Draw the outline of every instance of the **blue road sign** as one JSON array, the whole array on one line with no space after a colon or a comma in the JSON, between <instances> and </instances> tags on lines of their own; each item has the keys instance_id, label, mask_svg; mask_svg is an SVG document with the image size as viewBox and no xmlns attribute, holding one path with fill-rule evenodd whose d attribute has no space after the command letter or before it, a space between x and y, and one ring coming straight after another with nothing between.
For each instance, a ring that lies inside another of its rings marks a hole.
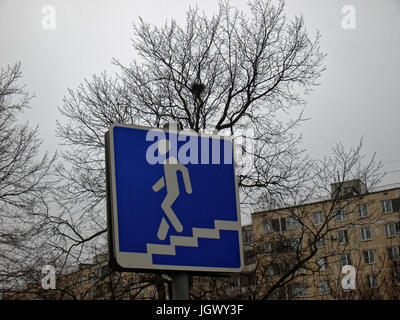
<instances>
[{"instance_id":1,"label":"blue road sign","mask_svg":"<svg viewBox=\"0 0 400 320\"><path fill-rule=\"evenodd\" d=\"M242 240L237 181L236 182L233 143L231 139L214 135L199 135L193 132L156 129L146 127L115 124L110 127L108 138L109 151L108 157L110 188L109 198L111 211L111 244L115 261L121 268L219 272L239 272L243 265Z\"/></svg>"}]
</instances>

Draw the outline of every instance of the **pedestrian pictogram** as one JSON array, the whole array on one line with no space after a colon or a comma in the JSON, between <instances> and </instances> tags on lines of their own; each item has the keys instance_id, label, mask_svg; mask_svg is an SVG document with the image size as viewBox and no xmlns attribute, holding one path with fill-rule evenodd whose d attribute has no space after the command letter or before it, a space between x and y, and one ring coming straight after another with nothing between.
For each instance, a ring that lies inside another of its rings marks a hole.
<instances>
[{"instance_id":1,"label":"pedestrian pictogram","mask_svg":"<svg viewBox=\"0 0 400 320\"><path fill-rule=\"evenodd\" d=\"M187 168L180 163L177 159L170 157L164 161L163 165L164 169L164 176L159 179L152 187L155 192L157 192L164 187L166 188L166 196L161 205L161 207L177 232L182 233L183 227L171 207L179 195L178 177L177 174L180 170L183 176L184 185L187 193L192 194L192 189L189 174ZM160 240L164 240L169 229L169 224L163 216L157 235ZM167 140L161 140L158 144L158 150L159 154L164 155L170 150L170 142Z\"/></svg>"}]
</instances>

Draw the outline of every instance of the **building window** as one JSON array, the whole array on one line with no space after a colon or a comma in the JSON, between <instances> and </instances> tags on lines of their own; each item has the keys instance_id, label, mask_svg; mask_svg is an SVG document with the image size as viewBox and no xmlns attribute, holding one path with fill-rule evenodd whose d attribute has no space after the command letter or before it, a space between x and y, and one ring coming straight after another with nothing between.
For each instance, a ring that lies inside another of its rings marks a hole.
<instances>
[{"instance_id":1,"label":"building window","mask_svg":"<svg viewBox=\"0 0 400 320\"><path fill-rule=\"evenodd\" d=\"M361 218L367 217L368 215L368 205L366 204L362 204L358 205L358 216Z\"/></svg>"},{"instance_id":2,"label":"building window","mask_svg":"<svg viewBox=\"0 0 400 320\"><path fill-rule=\"evenodd\" d=\"M296 270L295 274L298 275L302 275L307 273L307 271L304 267L300 267Z\"/></svg>"},{"instance_id":3,"label":"building window","mask_svg":"<svg viewBox=\"0 0 400 320\"><path fill-rule=\"evenodd\" d=\"M330 285L328 281L320 281L320 286L319 284L320 289L320 293L323 295L329 294L330 292Z\"/></svg>"},{"instance_id":4,"label":"building window","mask_svg":"<svg viewBox=\"0 0 400 320\"><path fill-rule=\"evenodd\" d=\"M276 232L285 231L287 230L286 225L286 218L280 218L282 219L277 218L279 219L272 219L272 230Z\"/></svg>"},{"instance_id":5,"label":"building window","mask_svg":"<svg viewBox=\"0 0 400 320\"><path fill-rule=\"evenodd\" d=\"M396 223L392 223L386 224L384 226L385 232L385 236L388 237L393 237L397 235L400 235L400 222Z\"/></svg>"},{"instance_id":6,"label":"building window","mask_svg":"<svg viewBox=\"0 0 400 320\"><path fill-rule=\"evenodd\" d=\"M349 196L356 195L356 191L355 193L354 188L350 187L344 187L342 190L342 196Z\"/></svg>"},{"instance_id":7,"label":"building window","mask_svg":"<svg viewBox=\"0 0 400 320\"><path fill-rule=\"evenodd\" d=\"M89 283L95 283L97 280L95 272L90 272L89 277Z\"/></svg>"},{"instance_id":8,"label":"building window","mask_svg":"<svg viewBox=\"0 0 400 320\"><path fill-rule=\"evenodd\" d=\"M372 250L366 250L368 251L364 251L364 263L367 264L371 264L375 263L375 258L374 251Z\"/></svg>"},{"instance_id":9,"label":"building window","mask_svg":"<svg viewBox=\"0 0 400 320\"><path fill-rule=\"evenodd\" d=\"M322 248L326 246L325 237L323 236L317 240L316 243L316 247L318 248Z\"/></svg>"},{"instance_id":10,"label":"building window","mask_svg":"<svg viewBox=\"0 0 400 320\"><path fill-rule=\"evenodd\" d=\"M97 285L97 287L96 285L94 289L95 293L95 296L100 298L101 297L105 296L104 295L104 289L102 285Z\"/></svg>"},{"instance_id":11,"label":"building window","mask_svg":"<svg viewBox=\"0 0 400 320\"><path fill-rule=\"evenodd\" d=\"M251 264L255 263L255 254L253 250L245 250L244 253L244 261L245 265Z\"/></svg>"},{"instance_id":12,"label":"building window","mask_svg":"<svg viewBox=\"0 0 400 320\"><path fill-rule=\"evenodd\" d=\"M82 286L83 286L85 282L85 278L82 274L79 278L79 285Z\"/></svg>"},{"instance_id":13,"label":"building window","mask_svg":"<svg viewBox=\"0 0 400 320\"><path fill-rule=\"evenodd\" d=\"M264 220L262 223L263 233L271 233L272 231L272 227L269 221L268 220Z\"/></svg>"},{"instance_id":14,"label":"building window","mask_svg":"<svg viewBox=\"0 0 400 320\"><path fill-rule=\"evenodd\" d=\"M369 288L377 288L378 286L378 279L376 275L372 274L368 274L367 277L367 283Z\"/></svg>"},{"instance_id":15,"label":"building window","mask_svg":"<svg viewBox=\"0 0 400 320\"><path fill-rule=\"evenodd\" d=\"M294 297L307 297L308 295L308 288L306 284L296 284L298 285L293 285L291 288L291 296Z\"/></svg>"},{"instance_id":16,"label":"building window","mask_svg":"<svg viewBox=\"0 0 400 320\"><path fill-rule=\"evenodd\" d=\"M120 278L117 283L115 287L116 291L118 292L122 292L124 285L123 280Z\"/></svg>"},{"instance_id":17,"label":"building window","mask_svg":"<svg viewBox=\"0 0 400 320\"><path fill-rule=\"evenodd\" d=\"M243 233L243 241L244 245L251 246L253 245L253 231L249 230L244 230Z\"/></svg>"},{"instance_id":18,"label":"building window","mask_svg":"<svg viewBox=\"0 0 400 320\"><path fill-rule=\"evenodd\" d=\"M102 266L99 272L101 278L103 278L109 275L110 271L109 267L106 265L107 266Z\"/></svg>"},{"instance_id":19,"label":"building window","mask_svg":"<svg viewBox=\"0 0 400 320\"><path fill-rule=\"evenodd\" d=\"M266 269L266 271L267 275L272 276L273 276L277 273L275 273L275 268L271 265L269 265Z\"/></svg>"},{"instance_id":20,"label":"building window","mask_svg":"<svg viewBox=\"0 0 400 320\"><path fill-rule=\"evenodd\" d=\"M270 242L265 242L264 245L264 251L267 255L268 254L272 252L272 243Z\"/></svg>"},{"instance_id":21,"label":"building window","mask_svg":"<svg viewBox=\"0 0 400 320\"><path fill-rule=\"evenodd\" d=\"M286 245L289 251L293 251L302 250L302 238L297 238L290 240L286 241Z\"/></svg>"},{"instance_id":22,"label":"building window","mask_svg":"<svg viewBox=\"0 0 400 320\"><path fill-rule=\"evenodd\" d=\"M95 290L93 289L92 288L89 292L89 299L91 300L95 298Z\"/></svg>"},{"instance_id":23,"label":"building window","mask_svg":"<svg viewBox=\"0 0 400 320\"><path fill-rule=\"evenodd\" d=\"M396 285L400 285L400 272L395 270L396 271L392 271L391 273L392 279L392 283Z\"/></svg>"},{"instance_id":24,"label":"building window","mask_svg":"<svg viewBox=\"0 0 400 320\"><path fill-rule=\"evenodd\" d=\"M388 250L387 251L389 260L394 261L398 260L400 256L400 247L391 247L386 249Z\"/></svg>"},{"instance_id":25,"label":"building window","mask_svg":"<svg viewBox=\"0 0 400 320\"><path fill-rule=\"evenodd\" d=\"M342 221L346 220L346 214L344 209L338 209L340 210L336 210L335 215L335 220L338 221Z\"/></svg>"},{"instance_id":26,"label":"building window","mask_svg":"<svg viewBox=\"0 0 400 320\"><path fill-rule=\"evenodd\" d=\"M97 267L99 268L95 269L95 273L94 271L95 275L95 277L98 279L100 279L102 275L101 274L101 267Z\"/></svg>"},{"instance_id":27,"label":"building window","mask_svg":"<svg viewBox=\"0 0 400 320\"><path fill-rule=\"evenodd\" d=\"M319 270L322 271L326 270L328 269L328 265L327 258L325 257L318 259L317 262L316 262L319 267Z\"/></svg>"},{"instance_id":28,"label":"building window","mask_svg":"<svg viewBox=\"0 0 400 320\"><path fill-rule=\"evenodd\" d=\"M292 230L297 229L301 227L301 224L297 217L296 217L291 216L286 218L286 224L287 230Z\"/></svg>"},{"instance_id":29,"label":"building window","mask_svg":"<svg viewBox=\"0 0 400 320\"><path fill-rule=\"evenodd\" d=\"M381 200L381 205L382 213L392 213L393 211L392 204L392 200L383 200L382 202Z\"/></svg>"},{"instance_id":30,"label":"building window","mask_svg":"<svg viewBox=\"0 0 400 320\"><path fill-rule=\"evenodd\" d=\"M340 244L344 244L348 243L348 235L347 230L340 230L338 233L338 243Z\"/></svg>"},{"instance_id":31,"label":"building window","mask_svg":"<svg viewBox=\"0 0 400 320\"><path fill-rule=\"evenodd\" d=\"M346 265L351 265L351 255L349 253L345 253L341 255L340 260L341 267L344 267Z\"/></svg>"},{"instance_id":32,"label":"building window","mask_svg":"<svg viewBox=\"0 0 400 320\"><path fill-rule=\"evenodd\" d=\"M360 229L361 236L361 240L363 241L372 240L372 235L370 227L364 227Z\"/></svg>"},{"instance_id":33,"label":"building window","mask_svg":"<svg viewBox=\"0 0 400 320\"><path fill-rule=\"evenodd\" d=\"M323 216L322 212L314 212L316 213L312 213L312 217L313 223L314 225L318 225L323 224Z\"/></svg>"}]
</instances>

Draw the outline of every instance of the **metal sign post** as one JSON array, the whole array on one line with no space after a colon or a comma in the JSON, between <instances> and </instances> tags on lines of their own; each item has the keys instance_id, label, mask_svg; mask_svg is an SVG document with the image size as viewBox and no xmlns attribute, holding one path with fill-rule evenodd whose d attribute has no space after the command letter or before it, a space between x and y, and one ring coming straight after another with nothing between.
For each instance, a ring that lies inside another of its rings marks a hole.
<instances>
[{"instance_id":1,"label":"metal sign post","mask_svg":"<svg viewBox=\"0 0 400 320\"><path fill-rule=\"evenodd\" d=\"M189 277L188 273L184 272L180 272L172 275L172 296L173 300L189 300Z\"/></svg>"}]
</instances>

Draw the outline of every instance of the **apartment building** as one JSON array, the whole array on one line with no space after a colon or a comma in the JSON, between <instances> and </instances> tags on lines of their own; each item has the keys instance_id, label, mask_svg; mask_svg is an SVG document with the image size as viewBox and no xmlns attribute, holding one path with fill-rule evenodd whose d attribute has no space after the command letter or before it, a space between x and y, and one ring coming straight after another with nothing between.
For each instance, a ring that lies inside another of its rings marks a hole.
<instances>
[{"instance_id":1,"label":"apartment building","mask_svg":"<svg viewBox=\"0 0 400 320\"><path fill-rule=\"evenodd\" d=\"M252 216L253 224L254 247L257 267L257 284L259 297L267 296L279 299L386 299L397 298L400 289L399 264L400 238L400 188L393 188L369 193L366 187L359 179L331 185L331 195L330 199L300 205L254 213ZM342 284L343 278L342 267L349 264L355 268L355 290L344 290Z\"/></svg>"},{"instance_id":2,"label":"apartment building","mask_svg":"<svg viewBox=\"0 0 400 320\"><path fill-rule=\"evenodd\" d=\"M43 289L40 281L33 284L28 284L26 288L22 288L13 292L5 293L2 298L4 300L44 300L48 299L55 300L140 300L167 299L169 294L168 289L163 285L164 279L162 275L127 272L120 272L112 271L108 264L107 254L99 254L93 257L92 263L79 264L77 270L61 275L56 275L56 289Z\"/></svg>"}]
</instances>

